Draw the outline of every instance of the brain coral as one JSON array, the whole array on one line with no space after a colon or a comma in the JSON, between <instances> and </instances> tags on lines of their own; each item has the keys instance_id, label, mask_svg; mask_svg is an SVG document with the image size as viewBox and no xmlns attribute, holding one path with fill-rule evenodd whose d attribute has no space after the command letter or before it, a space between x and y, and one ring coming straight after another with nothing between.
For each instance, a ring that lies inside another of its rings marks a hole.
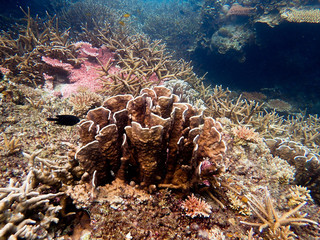
<instances>
[{"instance_id":1,"label":"brain coral","mask_svg":"<svg viewBox=\"0 0 320 240\"><path fill-rule=\"evenodd\" d=\"M166 87L155 87L151 89L143 89L136 98L130 95L118 95L106 99L102 106L88 112L86 119L80 122L80 137L82 146L77 152L75 157L91 176L95 175L98 184L103 184L117 178L127 181L134 181L144 187L152 189L156 186L186 190L203 180L206 175L219 175L223 170L222 156L226 149L226 145L220 134L222 128L220 123L209 117L204 117L201 111L189 104L179 102L179 97L173 94Z\"/></svg>"}]
</instances>

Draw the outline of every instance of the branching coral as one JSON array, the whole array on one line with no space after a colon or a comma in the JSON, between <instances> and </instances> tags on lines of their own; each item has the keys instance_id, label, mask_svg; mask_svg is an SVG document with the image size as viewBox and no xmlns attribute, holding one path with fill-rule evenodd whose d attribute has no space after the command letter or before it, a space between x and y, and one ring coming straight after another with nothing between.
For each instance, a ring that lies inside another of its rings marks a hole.
<instances>
[{"instance_id":1,"label":"branching coral","mask_svg":"<svg viewBox=\"0 0 320 240\"><path fill-rule=\"evenodd\" d=\"M102 97L99 95L95 93L87 91L81 91L78 93L73 94L68 98L68 102L72 105L73 109L74 112L78 114L82 114L86 112L90 109L94 107L96 107L101 104L102 100Z\"/></svg>"},{"instance_id":2,"label":"branching coral","mask_svg":"<svg viewBox=\"0 0 320 240\"><path fill-rule=\"evenodd\" d=\"M250 222L242 221L242 223L248 225L258 227L260 232L264 231L266 229L268 230L267 235L272 239L279 239L278 236L284 236L281 239L285 239L289 239L290 236L294 236L294 233L290 231L288 225L295 225L299 226L303 225L312 224L318 225L318 223L312 220L305 218L306 215L299 215L299 210L307 203L303 202L296 207L281 215L276 211L274 207L271 199L270 194L266 188L265 190L264 204L251 195L247 195L248 201L248 205L258 218L261 222L260 223L254 222ZM296 213L298 216L295 217Z\"/></svg>"},{"instance_id":3,"label":"branching coral","mask_svg":"<svg viewBox=\"0 0 320 240\"><path fill-rule=\"evenodd\" d=\"M20 186L11 182L8 187L0 189L1 196L0 197L0 221L1 227L0 234L0 238L13 239L19 238L32 239L45 239L49 238L47 230L49 229L51 223L57 223L59 220L56 215L61 210L61 206L56 206L49 202L52 199L62 195L64 193L54 193L42 194L33 188L35 177L34 172L30 171L24 183Z\"/></svg>"},{"instance_id":4,"label":"branching coral","mask_svg":"<svg viewBox=\"0 0 320 240\"><path fill-rule=\"evenodd\" d=\"M124 32L115 33L111 31L109 25L104 28L100 27L96 27L94 31L90 31L84 28L85 35L84 38L87 39L99 46L104 45L109 49L115 53L114 57L117 62L117 66L111 61L102 65L101 79L104 86L101 92L105 94L113 95L129 93L136 97L142 88L149 87L156 85L170 79L183 79L191 82L195 75L190 64L182 60L177 61L173 59L171 55L167 52L166 47L160 40L156 40L152 41L144 35L139 34L127 36ZM117 67L118 71L110 70L111 67Z\"/></svg>"},{"instance_id":5,"label":"branching coral","mask_svg":"<svg viewBox=\"0 0 320 240\"><path fill-rule=\"evenodd\" d=\"M235 210L241 214L245 216L248 216L252 214L252 213L248 207L246 203L247 202L247 198L243 196L241 196L230 190L226 192L226 194L230 202L230 207Z\"/></svg>"},{"instance_id":6,"label":"branching coral","mask_svg":"<svg viewBox=\"0 0 320 240\"><path fill-rule=\"evenodd\" d=\"M26 16L26 26L20 26L17 39L15 39L10 35L6 33L1 37L0 50L0 55L1 59L0 64L4 67L10 70L12 75L20 82L36 85L43 83L43 76L42 76L44 65L41 60L41 56L58 57L63 60L67 60L71 63L78 64L74 56L75 50L68 42L68 38L69 34L68 29L61 33L58 27L58 21L55 16L53 17L48 16L48 20L44 24L40 18L33 19L30 14L30 10L28 8L28 12L24 12Z\"/></svg>"},{"instance_id":7,"label":"branching coral","mask_svg":"<svg viewBox=\"0 0 320 240\"><path fill-rule=\"evenodd\" d=\"M241 94L235 101L230 99L230 97L227 93L224 98L218 97L213 95L213 96L208 95L205 101L208 105L208 109L207 111L211 113L214 117L226 117L230 119L235 123L239 125L244 124L248 124L252 122L253 116L259 112L262 106L257 103L253 101L249 101L241 99Z\"/></svg>"},{"instance_id":8,"label":"branching coral","mask_svg":"<svg viewBox=\"0 0 320 240\"><path fill-rule=\"evenodd\" d=\"M197 217L209 217L211 213L211 207L209 204L202 200L194 196L194 194L190 195L192 196L188 196L188 198L182 203L181 207L186 211L186 215L192 217L192 218Z\"/></svg>"},{"instance_id":9,"label":"branching coral","mask_svg":"<svg viewBox=\"0 0 320 240\"><path fill-rule=\"evenodd\" d=\"M8 139L5 133L2 133L3 137L3 146L4 147L0 146L0 149L5 151L7 155L11 155L19 151L20 151L21 146L20 139L15 137L13 137L10 139Z\"/></svg>"},{"instance_id":10,"label":"branching coral","mask_svg":"<svg viewBox=\"0 0 320 240\"><path fill-rule=\"evenodd\" d=\"M293 186L289 189L288 202L288 206L292 207L295 206L296 206L304 202L311 202L313 201L311 196L310 193L310 189L309 191L306 187L298 186Z\"/></svg>"},{"instance_id":11,"label":"branching coral","mask_svg":"<svg viewBox=\"0 0 320 240\"><path fill-rule=\"evenodd\" d=\"M320 118L316 115L310 115L307 117L303 114L298 114L297 116L293 117L287 119L286 126L287 133L289 136L291 141L292 140L298 142L300 142L305 145L313 149L315 149L316 152L319 151L320 147L319 148L320 142Z\"/></svg>"},{"instance_id":12,"label":"branching coral","mask_svg":"<svg viewBox=\"0 0 320 240\"><path fill-rule=\"evenodd\" d=\"M165 52L165 45L161 44L161 40L150 42L150 39L142 35L132 36L122 40L118 41L114 39L110 39L106 38L102 35L101 37L104 42L106 41L109 48L116 51L116 58L118 58L118 64L123 69L119 72L113 73L106 72L106 77L107 79L111 78L113 81L109 83L108 81L104 83L107 88L107 91L113 94L129 93L135 96L139 93L142 88L152 86L150 85L158 84L166 79L174 78L178 76L178 72L173 72L172 65L174 61L171 60L171 56Z\"/></svg>"}]
</instances>

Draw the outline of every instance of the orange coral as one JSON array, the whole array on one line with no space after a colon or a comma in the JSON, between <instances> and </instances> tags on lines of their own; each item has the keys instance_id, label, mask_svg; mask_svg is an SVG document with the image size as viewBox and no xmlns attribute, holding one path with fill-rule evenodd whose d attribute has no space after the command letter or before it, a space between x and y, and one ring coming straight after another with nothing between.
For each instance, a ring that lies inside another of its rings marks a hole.
<instances>
[{"instance_id":1,"label":"orange coral","mask_svg":"<svg viewBox=\"0 0 320 240\"><path fill-rule=\"evenodd\" d=\"M189 197L183 202L181 206L185 211L187 216L189 216L193 218L198 216L201 217L209 217L211 213L211 207L209 204L202 200L194 196L194 194L191 194L191 196L187 196Z\"/></svg>"}]
</instances>

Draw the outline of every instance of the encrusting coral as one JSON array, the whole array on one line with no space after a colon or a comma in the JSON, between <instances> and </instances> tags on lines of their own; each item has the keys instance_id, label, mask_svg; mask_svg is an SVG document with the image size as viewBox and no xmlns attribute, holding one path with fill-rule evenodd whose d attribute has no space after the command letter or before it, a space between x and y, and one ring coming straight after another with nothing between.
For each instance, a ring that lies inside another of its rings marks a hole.
<instances>
[{"instance_id":1,"label":"encrusting coral","mask_svg":"<svg viewBox=\"0 0 320 240\"><path fill-rule=\"evenodd\" d=\"M129 181L133 180L143 186L151 188L155 186L186 190L200 182L201 177L209 172L219 175L223 170L222 155L226 150L226 145L221 137L221 125L212 118L204 117L200 111L186 103L180 103L178 96L171 94L170 90L164 87L155 87L151 89L143 89L140 96L134 98L130 95L119 95L106 99L103 106L88 112L87 119L80 122L80 138L83 145L77 152L75 157L91 176L97 170L97 180L100 185L113 179L112 175L123 180Z\"/></svg>"}]
</instances>

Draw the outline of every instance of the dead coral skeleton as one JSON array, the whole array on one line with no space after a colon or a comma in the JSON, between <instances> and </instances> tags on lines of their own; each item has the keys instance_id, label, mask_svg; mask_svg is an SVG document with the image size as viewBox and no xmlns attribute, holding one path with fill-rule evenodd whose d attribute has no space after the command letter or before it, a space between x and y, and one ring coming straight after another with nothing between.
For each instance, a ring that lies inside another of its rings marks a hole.
<instances>
[{"instance_id":1,"label":"dead coral skeleton","mask_svg":"<svg viewBox=\"0 0 320 240\"><path fill-rule=\"evenodd\" d=\"M24 152L22 153L24 157L28 159L28 163L29 169L35 173L37 180L50 186L60 186L62 182L66 184L71 184L75 178L79 178L84 172L82 168L78 166L76 161L74 159L68 160L70 159L64 160L60 159L56 161L46 159L38 157L42 150L39 150L30 154Z\"/></svg>"},{"instance_id":2,"label":"dead coral skeleton","mask_svg":"<svg viewBox=\"0 0 320 240\"><path fill-rule=\"evenodd\" d=\"M290 231L288 226L292 225L301 226L305 225L310 224L318 225L318 223L310 219L305 218L306 214L300 215L299 210L308 202L302 202L296 207L283 214L280 216L278 212L275 209L272 202L269 191L265 187L265 192L264 203L261 202L252 195L250 193L247 197L248 201L247 203L249 207L252 211L258 218L262 222L253 222L241 221L241 223L255 227L259 227L259 231L261 232L267 229L267 235L273 239L280 239L275 237L285 235L286 238L280 238L282 239L289 239L290 236L293 236L294 233Z\"/></svg>"}]
</instances>

